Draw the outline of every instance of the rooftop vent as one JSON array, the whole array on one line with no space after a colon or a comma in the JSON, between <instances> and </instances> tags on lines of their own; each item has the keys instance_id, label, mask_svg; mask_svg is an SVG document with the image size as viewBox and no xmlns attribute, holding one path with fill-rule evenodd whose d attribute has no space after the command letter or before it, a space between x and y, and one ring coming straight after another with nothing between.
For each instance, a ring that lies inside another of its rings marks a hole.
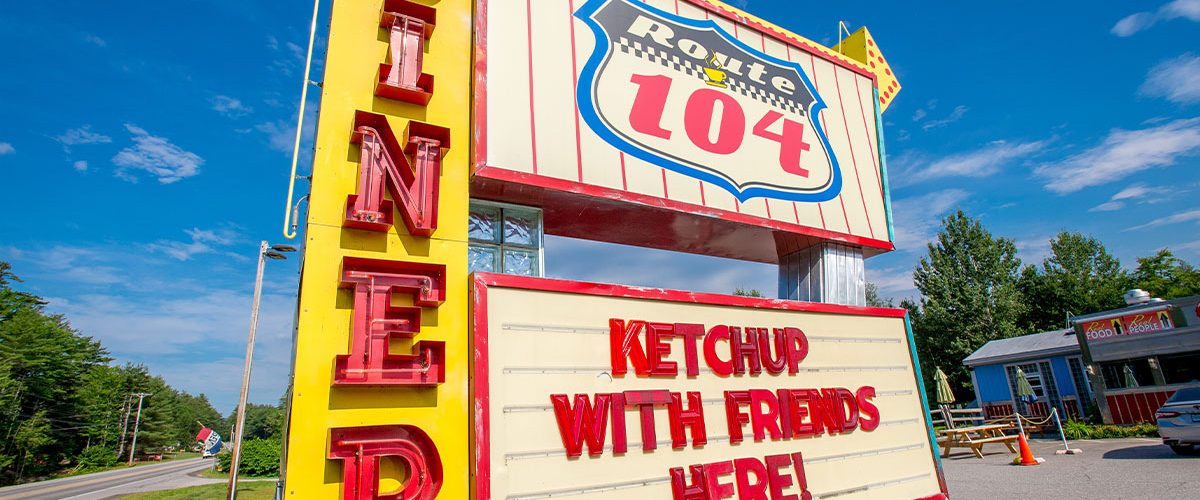
<instances>
[{"instance_id":1,"label":"rooftop vent","mask_svg":"<svg viewBox=\"0 0 1200 500\"><path fill-rule=\"evenodd\" d=\"M1144 290L1140 289L1131 289L1124 294L1123 297L1127 305L1133 306L1147 303L1151 301L1150 294Z\"/></svg>"}]
</instances>

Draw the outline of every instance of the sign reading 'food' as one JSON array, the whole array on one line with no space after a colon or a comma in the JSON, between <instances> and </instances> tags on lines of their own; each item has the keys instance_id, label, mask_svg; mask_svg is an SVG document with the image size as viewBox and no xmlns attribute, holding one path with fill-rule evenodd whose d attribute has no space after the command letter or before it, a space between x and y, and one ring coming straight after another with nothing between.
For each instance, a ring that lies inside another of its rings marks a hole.
<instances>
[{"instance_id":1,"label":"sign reading 'food'","mask_svg":"<svg viewBox=\"0 0 1200 500\"><path fill-rule=\"evenodd\" d=\"M1160 332L1174 328L1174 323L1166 309L1127 314L1126 315L1095 320L1083 323L1083 330L1088 341L1095 341L1140 334Z\"/></svg>"}]
</instances>

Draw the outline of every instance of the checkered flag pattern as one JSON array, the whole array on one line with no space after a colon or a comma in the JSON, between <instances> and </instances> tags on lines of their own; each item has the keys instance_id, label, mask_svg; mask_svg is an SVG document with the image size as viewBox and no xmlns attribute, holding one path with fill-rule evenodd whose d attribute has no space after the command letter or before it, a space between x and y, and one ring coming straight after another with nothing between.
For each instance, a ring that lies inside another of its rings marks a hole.
<instances>
[{"instance_id":1,"label":"checkered flag pattern","mask_svg":"<svg viewBox=\"0 0 1200 500\"><path fill-rule=\"evenodd\" d=\"M703 70L704 66L688 58L682 58L677 54L669 54L652 46L645 45L638 41L631 41L624 37L620 37L616 46L621 52L662 65L705 81L709 80ZM724 81L732 92L760 101L776 108L800 115L804 115L807 111L794 101L759 85L756 82L734 78L731 73L729 78Z\"/></svg>"}]
</instances>

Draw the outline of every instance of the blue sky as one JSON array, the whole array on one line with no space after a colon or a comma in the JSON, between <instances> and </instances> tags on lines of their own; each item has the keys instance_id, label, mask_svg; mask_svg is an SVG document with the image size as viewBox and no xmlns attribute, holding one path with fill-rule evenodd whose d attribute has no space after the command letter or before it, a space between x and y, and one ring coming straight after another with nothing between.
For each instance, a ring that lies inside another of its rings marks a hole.
<instances>
[{"instance_id":1,"label":"blue sky","mask_svg":"<svg viewBox=\"0 0 1200 500\"><path fill-rule=\"evenodd\" d=\"M0 8L0 61L0 180L0 259L11 261L29 290L51 299L51 310L66 313L78 329L102 340L118 361L144 362L178 388L207 394L224 413L233 407L240 375L257 242L278 239L310 11L304 3L195 1L183 3L137 1L123 2L14 3ZM943 215L958 207L983 219L993 232L1016 240L1026 262L1041 262L1049 237L1064 228L1098 236L1125 264L1167 245L1192 262L1200 261L1200 116L1200 47L1186 41L1200 39L1200 0L1158 2L1049 2L1035 8L1013 2L839 5L752 0L734 3L821 43L836 42L837 21L869 26L905 87L884 116L898 251L867 260L868 278L893 297L912 295L910 272ZM774 293L774 266L547 238L547 272L552 276L722 292L741 286ZM251 400L273 403L285 390L297 268L294 260L269 263Z\"/></svg>"}]
</instances>

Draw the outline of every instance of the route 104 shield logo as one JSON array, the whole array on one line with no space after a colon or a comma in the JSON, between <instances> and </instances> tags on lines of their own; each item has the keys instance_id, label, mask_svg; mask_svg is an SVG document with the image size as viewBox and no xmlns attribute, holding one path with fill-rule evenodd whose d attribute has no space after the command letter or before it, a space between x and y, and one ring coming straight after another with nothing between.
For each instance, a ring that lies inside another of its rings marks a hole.
<instances>
[{"instance_id":1,"label":"route 104 shield logo","mask_svg":"<svg viewBox=\"0 0 1200 500\"><path fill-rule=\"evenodd\" d=\"M629 155L673 171L720 186L742 201L757 197L813 202L830 200L840 193L842 182L838 162L816 115L826 107L801 65L771 56L744 44L709 20L686 19L634 0L590 0L574 14L588 25L595 36L596 48L585 65L577 89L579 110L590 128L610 144Z\"/></svg>"}]
</instances>

